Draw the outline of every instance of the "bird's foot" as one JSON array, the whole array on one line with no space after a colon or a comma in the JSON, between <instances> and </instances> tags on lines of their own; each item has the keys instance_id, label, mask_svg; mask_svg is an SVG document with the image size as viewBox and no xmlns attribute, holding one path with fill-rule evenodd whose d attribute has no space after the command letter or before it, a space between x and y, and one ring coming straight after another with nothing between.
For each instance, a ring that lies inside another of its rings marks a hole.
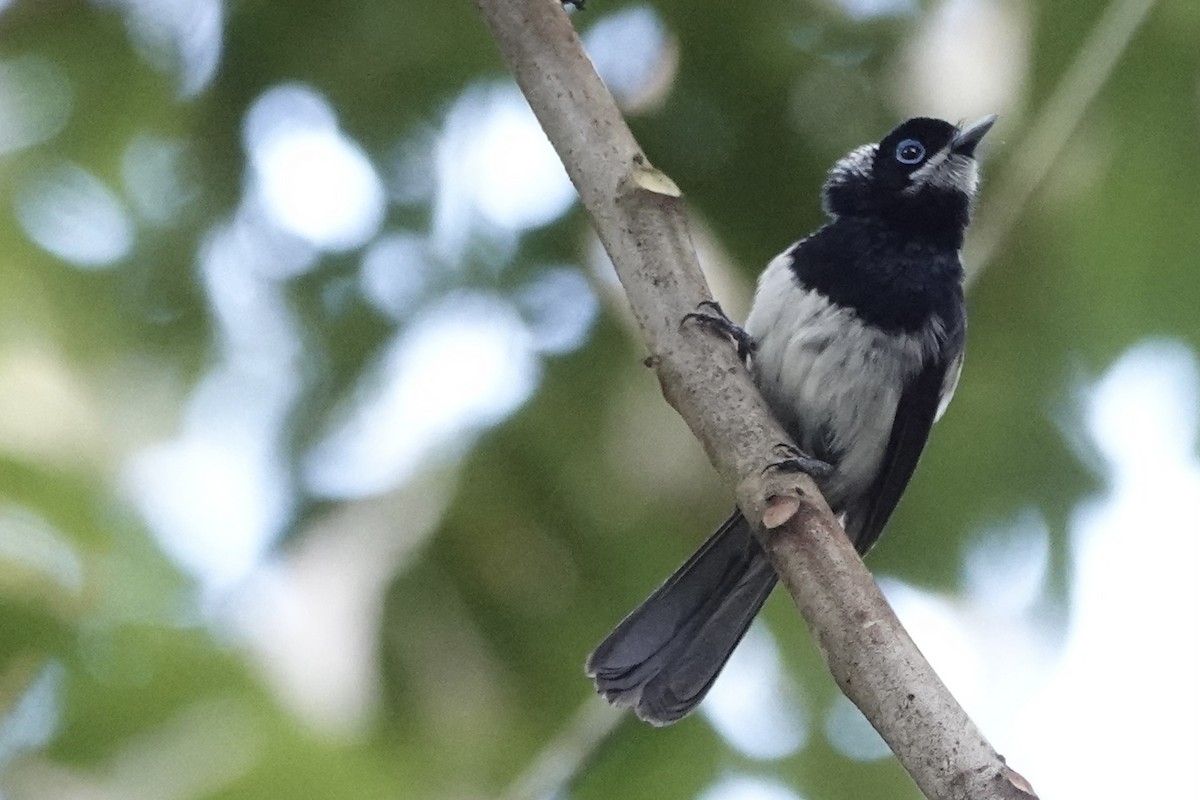
<instances>
[{"instance_id":1,"label":"bird's foot","mask_svg":"<svg viewBox=\"0 0 1200 800\"><path fill-rule=\"evenodd\" d=\"M700 311L690 312L684 316L682 322L694 320L718 332L732 340L736 346L738 355L744 364L748 365L757 347L757 343L752 336L741 327L730 320L717 301L704 300L698 305L702 308L708 308L708 312Z\"/></svg>"},{"instance_id":2,"label":"bird's foot","mask_svg":"<svg viewBox=\"0 0 1200 800\"><path fill-rule=\"evenodd\" d=\"M780 443L775 446L776 453L781 455L780 459L771 463L764 469L764 473L776 470L796 472L802 472L817 480L828 477L833 471L832 464L808 455L790 444Z\"/></svg>"}]
</instances>

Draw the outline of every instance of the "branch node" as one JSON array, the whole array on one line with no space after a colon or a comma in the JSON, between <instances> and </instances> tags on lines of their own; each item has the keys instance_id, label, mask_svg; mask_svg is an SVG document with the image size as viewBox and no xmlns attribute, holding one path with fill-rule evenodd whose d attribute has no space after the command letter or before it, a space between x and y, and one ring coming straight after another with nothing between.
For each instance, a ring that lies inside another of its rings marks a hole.
<instances>
[{"instance_id":1,"label":"branch node","mask_svg":"<svg viewBox=\"0 0 1200 800\"><path fill-rule=\"evenodd\" d=\"M761 521L764 528L768 530L773 530L786 524L799 510L801 505L799 498L793 495L774 495L769 497Z\"/></svg>"},{"instance_id":2,"label":"branch node","mask_svg":"<svg viewBox=\"0 0 1200 800\"><path fill-rule=\"evenodd\" d=\"M1037 795L1030 782L1022 775L1006 764L1002 766L1000 775L1001 779L1005 780L1017 791L1021 793L1019 797L1028 798L1031 800L1037 800Z\"/></svg>"},{"instance_id":3,"label":"branch node","mask_svg":"<svg viewBox=\"0 0 1200 800\"><path fill-rule=\"evenodd\" d=\"M638 188L652 193L674 198L682 197L682 192L672 179L661 171L653 167L646 165L636 167L629 175L627 179L629 183Z\"/></svg>"}]
</instances>

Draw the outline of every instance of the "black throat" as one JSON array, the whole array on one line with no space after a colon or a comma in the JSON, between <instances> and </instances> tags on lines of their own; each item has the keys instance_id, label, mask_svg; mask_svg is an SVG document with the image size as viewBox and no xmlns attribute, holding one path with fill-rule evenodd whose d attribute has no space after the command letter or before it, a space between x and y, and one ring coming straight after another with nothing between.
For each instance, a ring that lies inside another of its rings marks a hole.
<instances>
[{"instance_id":1,"label":"black throat","mask_svg":"<svg viewBox=\"0 0 1200 800\"><path fill-rule=\"evenodd\" d=\"M887 331L915 332L935 317L946 323L954 318L963 298L961 285L963 272L958 252L962 242L963 227L927 229L881 218L842 216L791 248L793 273L805 288L819 292L835 304L853 310L862 321Z\"/></svg>"}]
</instances>

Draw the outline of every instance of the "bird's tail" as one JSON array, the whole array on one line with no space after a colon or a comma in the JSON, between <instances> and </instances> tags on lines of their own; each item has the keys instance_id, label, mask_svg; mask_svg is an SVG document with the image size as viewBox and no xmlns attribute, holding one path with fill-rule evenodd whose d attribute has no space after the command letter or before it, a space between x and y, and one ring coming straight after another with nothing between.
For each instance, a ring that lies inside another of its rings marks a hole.
<instances>
[{"instance_id":1,"label":"bird's tail","mask_svg":"<svg viewBox=\"0 0 1200 800\"><path fill-rule=\"evenodd\" d=\"M587 658L586 673L593 678L598 690L612 704L631 707L640 718L655 725L671 724L686 715L701 701L775 585L777 576L740 511L734 513L679 570L632 612L615 629Z\"/></svg>"}]
</instances>

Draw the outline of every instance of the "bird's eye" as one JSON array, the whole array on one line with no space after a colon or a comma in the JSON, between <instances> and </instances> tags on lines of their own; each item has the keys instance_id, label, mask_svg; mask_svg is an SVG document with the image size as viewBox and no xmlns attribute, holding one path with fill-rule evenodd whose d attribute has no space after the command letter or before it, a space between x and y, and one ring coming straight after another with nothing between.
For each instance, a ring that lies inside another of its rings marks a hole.
<instances>
[{"instance_id":1,"label":"bird's eye","mask_svg":"<svg viewBox=\"0 0 1200 800\"><path fill-rule=\"evenodd\" d=\"M906 139L899 143L896 150L896 159L901 163L907 165L911 165L919 163L925 156L926 152L925 147L918 141L914 139Z\"/></svg>"}]
</instances>

